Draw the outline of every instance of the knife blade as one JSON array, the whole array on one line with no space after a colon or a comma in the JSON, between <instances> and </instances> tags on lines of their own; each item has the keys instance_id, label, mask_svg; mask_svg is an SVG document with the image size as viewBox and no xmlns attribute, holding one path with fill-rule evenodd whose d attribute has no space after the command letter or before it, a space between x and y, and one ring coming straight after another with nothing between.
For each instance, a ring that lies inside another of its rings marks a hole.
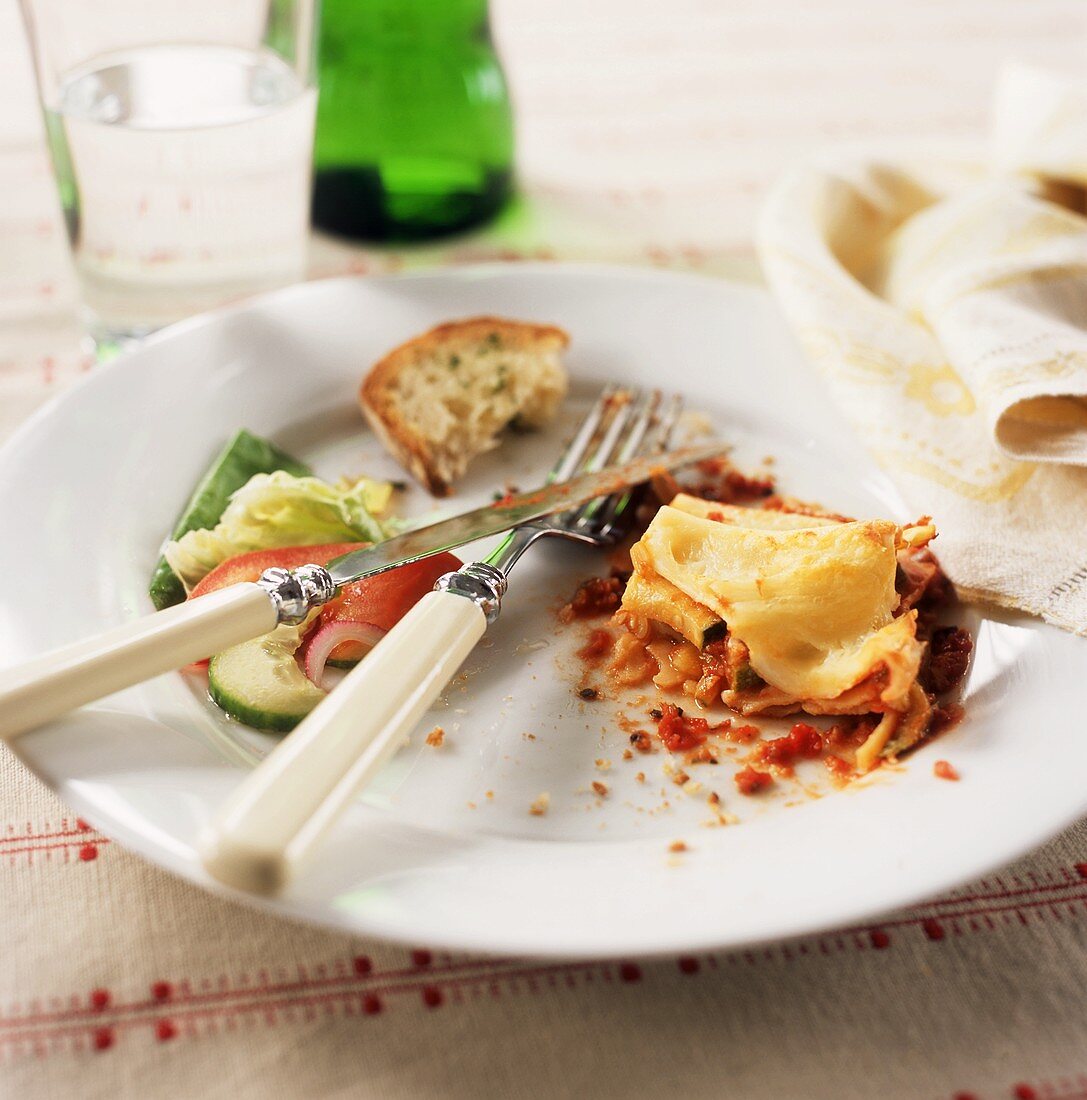
<instances>
[{"instance_id":1,"label":"knife blade","mask_svg":"<svg viewBox=\"0 0 1087 1100\"><path fill-rule=\"evenodd\" d=\"M357 581L484 538L644 482L657 472L671 470L720 455L728 449L726 444L717 441L680 448L660 455L649 455L562 482L548 484L531 491L504 498L497 502L396 536L370 547L348 553L332 560L326 566L337 586Z\"/></svg>"}]
</instances>

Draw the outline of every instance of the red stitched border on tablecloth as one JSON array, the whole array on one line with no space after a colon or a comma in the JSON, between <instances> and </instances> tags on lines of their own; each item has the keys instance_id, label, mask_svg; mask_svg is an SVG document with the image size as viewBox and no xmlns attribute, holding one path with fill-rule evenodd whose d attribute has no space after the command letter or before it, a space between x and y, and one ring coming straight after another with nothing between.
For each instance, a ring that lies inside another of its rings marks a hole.
<instances>
[{"instance_id":1,"label":"red stitched border on tablecloth","mask_svg":"<svg viewBox=\"0 0 1087 1100\"><path fill-rule=\"evenodd\" d=\"M110 843L109 838L103 836L78 817L74 822L62 818L58 829L49 821L37 830L32 823L8 824L6 835L0 835L0 865L6 864L9 869L20 866L36 867L35 856L41 852L47 862L52 863L54 852L62 852L64 865L95 860L101 847ZM73 854L79 858L73 861Z\"/></svg>"},{"instance_id":2,"label":"red stitched border on tablecloth","mask_svg":"<svg viewBox=\"0 0 1087 1100\"><path fill-rule=\"evenodd\" d=\"M263 969L254 983L247 974L233 982L221 975L217 990L207 981L195 992L188 980L152 983L150 999L118 1002L105 990L53 1000L54 1010L21 1012L18 1005L0 1014L0 1055L29 1048L38 1056L53 1049L91 1045L100 1051L111 1048L118 1032L149 1027L160 1042L258 1014L270 1025L303 1011L309 1019L315 1011L374 1014L383 1010L385 998L414 993L430 1009L486 992L497 998L504 991L535 990L537 981L571 987L596 980L634 982L642 979L642 968L634 963L533 964L519 959L449 961L433 966L430 951L413 952L413 966L374 971L367 958L337 959L331 967L318 964L313 978L301 967L297 978L272 980ZM729 965L793 959L815 953L826 955L850 949L881 950L894 946L891 932L918 926L929 942L939 942L951 934L988 930L1015 918L1026 926L1029 917L1061 919L1061 910L1077 918L1087 911L1087 863L1079 862L1040 879L1033 874L1007 882L1000 875L979 882L973 893L950 894L918 905L909 916L753 950L675 959L679 971L687 976ZM32 861L34 853L63 849L68 863L71 849L79 849L80 862L95 859L99 846L110 843L81 819L62 819L59 829L47 822L39 831L30 823L7 826L7 835L0 835L0 857L21 855ZM1035 1093L1037 1100L1071 1100L1087 1093Z\"/></svg>"},{"instance_id":3,"label":"red stitched border on tablecloth","mask_svg":"<svg viewBox=\"0 0 1087 1100\"><path fill-rule=\"evenodd\" d=\"M465 960L430 966L431 952L414 952L415 966L382 972L370 971L368 959L352 959L349 964L363 973L249 988L193 993L186 991L177 999L168 983L154 983L150 1000L113 1005L106 990L93 993L91 1007L53 1016L84 1015L83 1022L52 1028L25 1028L28 1019L2 1022L24 1024L10 1039L39 1057L65 1049L107 1051L116 1045L117 1032L149 1027L158 1042L168 1042L182 1035L190 1037L224 1022L229 1030L240 1017L256 1017L267 1026L277 1026L283 1018L294 1023L300 1009L305 1023L319 1018L315 1009L323 1006L325 1015L374 1015L383 1012L385 996L419 992L422 1004L431 1009L444 1005L448 990L454 1003L462 1002L464 988L475 998L485 991L493 997L501 996L503 983L515 992L520 981L536 992L535 979L543 977L553 989L562 975L568 988L576 985L578 976L587 984L597 975L608 981L636 982L642 978L641 968L635 963L522 964L510 959L504 973L487 973L487 961ZM1033 1082L1018 1080L999 1094L1009 1100L1087 1100L1087 1075L1077 1075L1075 1081L1067 1077ZM291 992L330 982L348 982L353 988L290 997ZM981 1093L958 1089L947 1100L984 1100ZM238 997L239 1003L231 1005L196 1004L226 997ZM280 995L283 999L269 1003L262 995ZM682 958L679 969L691 974L700 969L684 967ZM340 959L335 965L346 971L347 960ZM126 1013L141 1013L128 1019L117 1018ZM476 968L482 972L463 974Z\"/></svg>"},{"instance_id":4,"label":"red stitched border on tablecloth","mask_svg":"<svg viewBox=\"0 0 1087 1100\"><path fill-rule=\"evenodd\" d=\"M26 855L30 857L37 852L44 852L48 853L57 850L68 850L72 848L96 848L110 843L109 838L85 836L79 839L39 845L32 845L14 848L0 848L0 858L7 856ZM32 858L27 861L32 864Z\"/></svg>"},{"instance_id":5,"label":"red stitched border on tablecloth","mask_svg":"<svg viewBox=\"0 0 1087 1100\"><path fill-rule=\"evenodd\" d=\"M163 1042L178 1035L180 1023L190 1035L198 1024L258 1014L273 1016L265 1022L278 1023L278 1015L323 1006L326 1011L351 1010L357 1003L365 1014L380 1011L386 997L416 992L428 1008L440 1007L446 999L461 1000L465 991L477 997L484 988L493 996L544 980L553 988L561 977L567 986L595 980L634 982L642 979L642 970L636 963L583 963L531 964L521 960L459 960L430 966L430 952L420 951L413 966L375 971L367 959L339 959L332 965L337 974L327 975L328 966L317 966L318 977L309 977L304 969L296 979L273 981L264 972L254 985L246 975L228 988L193 990L188 981L153 983L149 999L114 1003L108 991L94 991L88 1000L76 995L68 1001L72 1007L45 1012L12 1010L0 1017L0 1048L31 1046L40 1055L40 1043L98 1036L98 1042L118 1031L141 1027L152 1028ZM996 928L990 914L1015 915L1025 924L1027 910L1044 917L1043 906L1059 918L1058 905L1077 917L1087 909L1087 889L1081 889L1070 898L1040 900L1006 906L979 906L939 915L939 919L924 914L762 949L698 958L683 956L675 960L681 974L692 975L719 967L779 958L787 961L816 951L822 954L853 948L881 950L892 945L887 929L919 925L931 942L943 939L945 925L955 933L982 930L973 918L983 916L988 928ZM1082 879L1068 879L1067 886L1082 885Z\"/></svg>"},{"instance_id":6,"label":"red stitched border on tablecloth","mask_svg":"<svg viewBox=\"0 0 1087 1100\"><path fill-rule=\"evenodd\" d=\"M77 837L83 838L96 833L88 826L78 826L74 828L65 828L49 832L40 832L32 831L17 835L11 835L0 837L0 853L6 850L6 845L14 843L29 843L44 840L55 840L60 838Z\"/></svg>"},{"instance_id":7,"label":"red stitched border on tablecloth","mask_svg":"<svg viewBox=\"0 0 1087 1100\"><path fill-rule=\"evenodd\" d=\"M1011 1100L1087 1100L1087 1075L1077 1074L1075 1081L1067 1077L1061 1077L1053 1081L1044 1079L1032 1083L1022 1080L1018 1081L1002 1090L999 1096ZM983 1094L968 1090L957 1090L948 1096L947 1100L984 1100ZM990 1098L995 1094L989 1093Z\"/></svg>"},{"instance_id":8,"label":"red stitched border on tablecloth","mask_svg":"<svg viewBox=\"0 0 1087 1100\"><path fill-rule=\"evenodd\" d=\"M112 1004L107 991L97 991L99 1006L0 1021L8 1033L0 1032L0 1047L28 1047L36 1057L69 1046L80 1048L89 1042L100 1050L111 1048L118 1032L149 1027L161 1042L223 1023L228 1027L243 1017L271 1026L279 1023L281 1015L292 1021L301 1010L305 1019L316 1019L315 1009L323 1008L326 1015L382 1012L385 998L400 994L418 994L424 1006L434 1009L448 1002L462 1003L466 992L474 998L486 993L493 997L524 987L535 993L541 978L553 989L562 977L568 987L600 978L608 982L640 980L642 971L634 964L511 964L501 973L494 972L493 963L465 961L438 968L422 968L331 979L345 987L331 990L318 988L330 980L250 987L205 994L189 994L165 1001L157 1000ZM234 1003L213 1003L231 997Z\"/></svg>"}]
</instances>

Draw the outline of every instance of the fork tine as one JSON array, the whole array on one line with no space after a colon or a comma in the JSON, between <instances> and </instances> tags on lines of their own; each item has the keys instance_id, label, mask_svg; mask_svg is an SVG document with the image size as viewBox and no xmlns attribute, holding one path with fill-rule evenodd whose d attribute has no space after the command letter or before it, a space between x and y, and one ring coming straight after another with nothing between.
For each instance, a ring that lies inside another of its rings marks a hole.
<instances>
[{"instance_id":1,"label":"fork tine","mask_svg":"<svg viewBox=\"0 0 1087 1100\"><path fill-rule=\"evenodd\" d=\"M664 449L682 410L683 404L682 398L676 395L670 399L663 414L658 419L651 439L646 439L662 399L661 391L652 391L642 405L641 411L624 447L622 461L626 461L639 452L659 452ZM635 492L629 489L591 502L583 508L579 521L586 520L592 523L601 537L609 538L635 498Z\"/></svg>"},{"instance_id":2,"label":"fork tine","mask_svg":"<svg viewBox=\"0 0 1087 1100\"><path fill-rule=\"evenodd\" d=\"M682 398L673 397L666 401L658 390L643 391L608 385L580 424L549 476L548 481L566 480L578 473L598 470L610 463L625 462L639 454L659 453L666 447L683 408ZM598 497L584 506L552 515L548 520L522 525L510 531L499 545L484 559L484 563L507 574L525 551L541 536L559 536L600 547L615 545L627 529L627 522L640 495L639 490L628 487L616 493Z\"/></svg>"},{"instance_id":3,"label":"fork tine","mask_svg":"<svg viewBox=\"0 0 1087 1100\"><path fill-rule=\"evenodd\" d=\"M636 403L642 397L639 390L621 390L613 394L610 404L613 411L602 436L597 443L590 458L585 462L582 472L593 472L604 468L616 460L616 454Z\"/></svg>"},{"instance_id":4,"label":"fork tine","mask_svg":"<svg viewBox=\"0 0 1087 1100\"><path fill-rule=\"evenodd\" d=\"M606 422L603 431L595 440L592 453L581 469L581 473L599 470L612 463L620 461L619 455L624 451L628 428L634 408L640 408L644 398L640 391L618 388L611 393L609 403L610 418ZM601 497L579 506L562 515L558 522L580 527L606 499Z\"/></svg>"},{"instance_id":5,"label":"fork tine","mask_svg":"<svg viewBox=\"0 0 1087 1100\"><path fill-rule=\"evenodd\" d=\"M631 391L630 401L627 406L628 414L615 433L617 438L606 458L608 463L625 463L641 453L646 436L653 422L654 415L661 399L660 391L652 390L647 392ZM607 498L601 496L581 507L580 512L594 511L594 505L602 504Z\"/></svg>"},{"instance_id":6,"label":"fork tine","mask_svg":"<svg viewBox=\"0 0 1087 1100\"><path fill-rule=\"evenodd\" d=\"M661 400L661 392L655 389L642 394L636 403L631 404L634 409L634 419L628 431L617 456L614 461L620 463L627 463L639 454Z\"/></svg>"},{"instance_id":7,"label":"fork tine","mask_svg":"<svg viewBox=\"0 0 1087 1100\"><path fill-rule=\"evenodd\" d=\"M667 449L684 407L683 398L677 394L671 397L668 404L657 425L656 438L653 445L656 450L663 451Z\"/></svg>"},{"instance_id":8,"label":"fork tine","mask_svg":"<svg viewBox=\"0 0 1087 1100\"><path fill-rule=\"evenodd\" d=\"M547 484L568 480L579 470L592 442L609 410L618 391L618 386L609 384L603 390L580 424L573 438L562 453L547 478Z\"/></svg>"},{"instance_id":9,"label":"fork tine","mask_svg":"<svg viewBox=\"0 0 1087 1100\"><path fill-rule=\"evenodd\" d=\"M629 420L634 400L641 400L640 392L609 384L604 390L595 408L585 422L593 420L595 429L589 442L593 451L586 460L568 474L593 472L602 469L611 461L619 461L614 457L618 443ZM597 502L591 501L554 517L557 524L572 527L579 527ZM577 442L581 441L582 435L587 433L579 432ZM581 449L582 458L588 447ZM595 415L599 408L600 416ZM601 502L605 498L596 498Z\"/></svg>"},{"instance_id":10,"label":"fork tine","mask_svg":"<svg viewBox=\"0 0 1087 1100\"><path fill-rule=\"evenodd\" d=\"M629 393L622 419L617 416L593 460L603 454L602 465L613 462L625 462L639 453L653 419L654 412L660 400L660 392L655 390L644 392L634 390ZM613 516L625 498L625 493L597 497L569 514L569 521L582 528L606 522Z\"/></svg>"}]
</instances>

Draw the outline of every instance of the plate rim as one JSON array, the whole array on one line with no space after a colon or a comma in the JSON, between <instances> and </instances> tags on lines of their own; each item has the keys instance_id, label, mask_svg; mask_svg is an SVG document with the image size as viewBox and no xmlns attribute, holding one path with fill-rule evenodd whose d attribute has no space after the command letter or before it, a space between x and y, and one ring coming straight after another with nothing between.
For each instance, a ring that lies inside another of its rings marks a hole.
<instances>
[{"instance_id":1,"label":"plate rim","mask_svg":"<svg viewBox=\"0 0 1087 1100\"><path fill-rule=\"evenodd\" d=\"M85 386L93 386L107 373L123 367L134 354L197 329L215 325L235 315L321 290L334 284L396 284L421 281L452 282L520 273L560 278L571 276L626 279L639 282L684 281L726 292L773 300L761 285L696 273L609 263L521 262L515 264L491 262L453 267L373 275L346 275L294 284L168 326L106 364L99 365L34 411L0 447L0 464L38 432L64 403L77 400ZM444 941L439 933L427 933L427 942L441 948L494 955L517 954L540 958L660 958L684 951L737 950L799 937L816 936L907 907L1007 865L1058 835L1081 818L1087 806L1087 794L1082 805L1055 827L1050 823L1023 832L1021 841L965 869L934 877L923 888L905 887L884 902L857 906L841 921L811 922L797 916L765 935L741 939L707 935L701 940L686 938L681 946L650 935L637 948L626 944L612 951L595 947L589 952L518 940L515 935L496 945L454 935ZM122 847L164 870L210 892L262 911L355 935L369 935L404 944L418 943L418 934L409 929L399 934L394 927L361 928L355 919L328 906L323 916L289 898L266 900L222 885L181 861L168 858L168 853L151 841L126 840ZM102 819L97 806L79 791L67 788L62 799L96 827ZM36 778L59 795L57 788L24 755L17 740L8 747ZM988 617L1009 621L1023 621L1044 630L1053 630L1032 617L987 609ZM111 819L104 835L127 831Z\"/></svg>"}]
</instances>

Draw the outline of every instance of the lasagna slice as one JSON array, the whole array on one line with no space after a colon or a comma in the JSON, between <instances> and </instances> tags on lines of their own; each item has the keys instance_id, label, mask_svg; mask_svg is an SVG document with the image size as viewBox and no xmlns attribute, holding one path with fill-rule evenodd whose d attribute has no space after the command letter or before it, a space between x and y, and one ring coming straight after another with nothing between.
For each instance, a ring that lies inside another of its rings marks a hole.
<instances>
[{"instance_id":1,"label":"lasagna slice","mask_svg":"<svg viewBox=\"0 0 1087 1100\"><path fill-rule=\"evenodd\" d=\"M721 701L742 714L876 715L879 722L857 753L857 767L867 770L880 756L909 747L926 734L931 704L918 681L926 646L917 636L918 615L895 587L902 560L913 561L936 533L928 521L906 528L885 520L849 521L840 517L725 505L681 494L661 508L631 552L633 571L624 594L619 617L663 666L666 656L659 642L685 647L687 664L695 647L703 671L692 693L703 702Z\"/></svg>"}]
</instances>

